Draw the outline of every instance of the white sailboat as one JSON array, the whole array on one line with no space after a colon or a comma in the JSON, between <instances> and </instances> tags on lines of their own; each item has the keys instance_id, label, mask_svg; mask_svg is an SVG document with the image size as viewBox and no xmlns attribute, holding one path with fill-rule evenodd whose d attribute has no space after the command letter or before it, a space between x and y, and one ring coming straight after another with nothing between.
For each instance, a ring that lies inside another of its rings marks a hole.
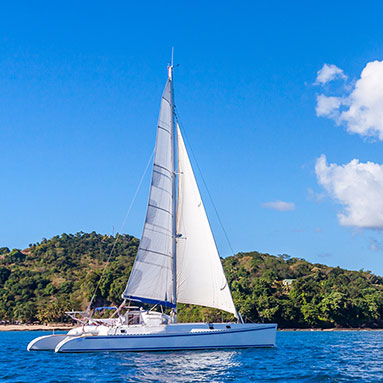
<instances>
[{"instance_id":1,"label":"white sailboat","mask_svg":"<svg viewBox=\"0 0 383 383\"><path fill-rule=\"evenodd\" d=\"M61 353L71 352L118 351L148 351L264 347L275 347L277 324L245 324L235 307L225 275L179 126L174 122L173 89L173 64L168 67L168 77L161 101L149 199L144 227L137 256L122 298L130 302L124 313L119 309L118 316L107 319L97 320L85 317L81 325L64 334L43 336L35 339L28 345L28 350L54 350ZM232 323L177 323L177 303L194 304L219 309L233 314L237 321ZM149 311L130 306L131 301L154 305ZM154 306L171 308L170 315L153 310Z\"/></svg>"}]
</instances>

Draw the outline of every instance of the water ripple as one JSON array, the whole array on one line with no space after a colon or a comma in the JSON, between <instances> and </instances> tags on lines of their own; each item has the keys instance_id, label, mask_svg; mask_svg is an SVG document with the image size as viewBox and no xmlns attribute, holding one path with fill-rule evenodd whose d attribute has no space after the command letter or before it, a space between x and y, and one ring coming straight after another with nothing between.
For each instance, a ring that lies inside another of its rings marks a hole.
<instances>
[{"instance_id":1,"label":"water ripple","mask_svg":"<svg viewBox=\"0 0 383 383\"><path fill-rule=\"evenodd\" d=\"M383 332L279 332L276 349L253 349L241 350L139 353L58 354L48 352L26 352L26 346L31 339L47 333L27 332L0 332L0 382L46 382L52 383L79 382L204 382L365 382L383 382Z\"/></svg>"}]
</instances>

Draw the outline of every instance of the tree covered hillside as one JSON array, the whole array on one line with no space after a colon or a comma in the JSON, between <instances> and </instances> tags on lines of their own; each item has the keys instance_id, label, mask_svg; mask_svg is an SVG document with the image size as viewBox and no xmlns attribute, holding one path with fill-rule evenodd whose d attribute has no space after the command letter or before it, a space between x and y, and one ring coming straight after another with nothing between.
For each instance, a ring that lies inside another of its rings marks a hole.
<instances>
[{"instance_id":1,"label":"tree covered hillside","mask_svg":"<svg viewBox=\"0 0 383 383\"><path fill-rule=\"evenodd\" d=\"M312 264L302 259L251 252L237 254L222 260L236 306L247 321L277 322L280 327L383 327L383 278L366 271L350 271L318 264ZM48 322L67 320L63 311L85 309L96 287L115 241L115 237L93 233L81 233L74 234L63 234L33 245L22 251L15 249L11 251L7 247L0 248L0 320L31 322L35 321ZM94 305L119 304L136 254L139 242L136 238L123 234L117 240L115 249L100 284ZM184 321L219 321L223 319L231 319L230 315L217 310L193 306L179 305L179 320Z\"/></svg>"},{"instance_id":2,"label":"tree covered hillside","mask_svg":"<svg viewBox=\"0 0 383 383\"><path fill-rule=\"evenodd\" d=\"M47 322L65 320L64 311L86 309L115 242L115 237L93 233L88 234L80 232L74 235L70 234L63 234L33 245L22 251L15 249L11 251L7 248L0 248L0 320L42 321ZM105 272L99 288L95 303L100 305L106 302L121 302L121 293L125 286L136 254L139 242L136 238L127 235L123 235L118 238L113 254L113 258Z\"/></svg>"}]
</instances>

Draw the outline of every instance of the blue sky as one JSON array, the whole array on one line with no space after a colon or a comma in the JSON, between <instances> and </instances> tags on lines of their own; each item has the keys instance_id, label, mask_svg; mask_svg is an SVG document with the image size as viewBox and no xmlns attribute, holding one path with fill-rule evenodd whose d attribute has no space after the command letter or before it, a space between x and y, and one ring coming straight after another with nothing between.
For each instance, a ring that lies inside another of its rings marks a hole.
<instances>
[{"instance_id":1,"label":"blue sky","mask_svg":"<svg viewBox=\"0 0 383 383\"><path fill-rule=\"evenodd\" d=\"M358 2L243 2L143 3L118 1L111 3L95 1L55 3L26 1L1 6L0 20L0 246L23 248L41 239L65 232L90 231L109 233L119 230L142 173L153 149L160 97L164 85L171 47L175 46L175 93L177 107L189 139L235 251L257 250L274 254L285 253L315 262L355 269L368 269L383 275L383 223L375 212L380 212L379 166L383 163L383 143L379 137L380 124L372 122L372 136L356 132L359 120L341 113L359 105L354 91L368 63L383 60L382 2L370 2L368 7ZM143 224L149 181L148 175L122 231L139 236ZM357 158L361 164L374 164L378 175L370 189L376 187L370 202L353 201L354 194L363 195L358 188L370 175L371 166L345 166ZM230 251L209 200L204 198L221 254L229 255ZM326 63L342 70L347 79L340 76L321 85L314 85L318 72ZM329 109L318 111L318 95L332 102ZM277 201L287 202L292 209L283 211L272 209ZM353 210L343 222L339 217L350 205ZM370 94L380 93L378 75ZM345 196L344 181L351 192ZM327 160L318 165L322 153ZM368 222L375 220L374 229ZM359 215L361 207L368 209Z\"/></svg>"}]
</instances>

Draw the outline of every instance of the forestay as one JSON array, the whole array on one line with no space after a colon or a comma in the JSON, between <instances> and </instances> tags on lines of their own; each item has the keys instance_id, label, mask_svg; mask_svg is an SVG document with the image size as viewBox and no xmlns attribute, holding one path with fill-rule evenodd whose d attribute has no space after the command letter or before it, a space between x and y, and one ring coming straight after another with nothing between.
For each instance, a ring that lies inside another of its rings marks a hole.
<instances>
[{"instance_id":1,"label":"forestay","mask_svg":"<svg viewBox=\"0 0 383 383\"><path fill-rule=\"evenodd\" d=\"M158 303L172 307L175 306L173 294L173 221L173 201L174 153L173 101L172 84L170 75L163 93L159 117L150 194L145 223L136 259L126 288L123 294L123 298L150 303Z\"/></svg>"},{"instance_id":2,"label":"forestay","mask_svg":"<svg viewBox=\"0 0 383 383\"><path fill-rule=\"evenodd\" d=\"M200 305L220 309L232 313L238 317L211 230L204 207L179 127L177 124L178 158L178 192L177 215L177 255L176 259L177 271L177 302Z\"/></svg>"}]
</instances>

